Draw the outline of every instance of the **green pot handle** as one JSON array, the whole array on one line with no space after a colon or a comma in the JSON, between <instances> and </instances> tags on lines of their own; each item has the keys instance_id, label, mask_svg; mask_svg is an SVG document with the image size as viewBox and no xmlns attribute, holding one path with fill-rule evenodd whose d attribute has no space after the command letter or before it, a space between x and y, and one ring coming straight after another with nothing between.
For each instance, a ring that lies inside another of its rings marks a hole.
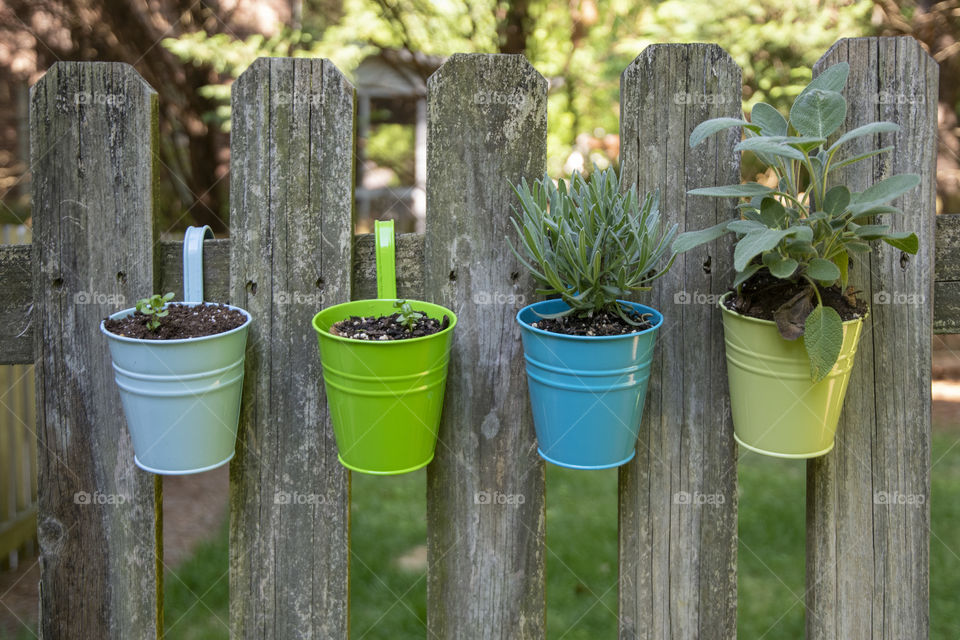
<instances>
[{"instance_id":1,"label":"green pot handle","mask_svg":"<svg viewBox=\"0 0 960 640\"><path fill-rule=\"evenodd\" d=\"M202 263L203 241L208 238L213 240L214 234L208 225L197 227L189 226L185 233L183 245L183 272L184 302L203 302L203 272Z\"/></svg>"},{"instance_id":2,"label":"green pot handle","mask_svg":"<svg viewBox=\"0 0 960 640\"><path fill-rule=\"evenodd\" d=\"M375 248L377 283L377 298L382 299L396 299L397 295L396 284L394 220L377 220L375 224Z\"/></svg>"}]
</instances>

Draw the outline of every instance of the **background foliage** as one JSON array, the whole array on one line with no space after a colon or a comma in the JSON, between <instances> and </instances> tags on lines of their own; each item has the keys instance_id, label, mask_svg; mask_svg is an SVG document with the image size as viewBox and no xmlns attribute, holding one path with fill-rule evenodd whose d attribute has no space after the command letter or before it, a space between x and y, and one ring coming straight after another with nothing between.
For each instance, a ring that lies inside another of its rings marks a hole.
<instances>
[{"instance_id":1,"label":"background foliage","mask_svg":"<svg viewBox=\"0 0 960 640\"><path fill-rule=\"evenodd\" d=\"M161 144L164 169L163 212L167 228L181 228L192 220L226 227L230 83L259 55L328 56L349 77L365 57L390 48L443 56L456 52L523 53L549 81L548 169L552 175L569 175L573 169L614 164L619 151L618 128L619 75L646 45L661 42L711 41L723 46L744 70L744 99L747 110L760 100L785 109L810 77L809 68L837 38L877 34L910 35L919 39L942 66L940 193L946 211L960 211L960 173L957 110L960 99L960 0L800 0L788 3L777 0L647 0L569 0L564 5L543 0L409 0L236 0L227 11L214 2L178 0L136 0L102 3L91 0L0 0L0 85L5 76L33 82L56 59L124 60L133 64L161 94ZM411 148L403 134L376 127L369 145L378 151L377 159L397 169L410 165L402 158ZM5 172L26 174L24 163L0 159L0 190ZM745 165L744 174L753 180L758 165Z\"/></svg>"}]
</instances>

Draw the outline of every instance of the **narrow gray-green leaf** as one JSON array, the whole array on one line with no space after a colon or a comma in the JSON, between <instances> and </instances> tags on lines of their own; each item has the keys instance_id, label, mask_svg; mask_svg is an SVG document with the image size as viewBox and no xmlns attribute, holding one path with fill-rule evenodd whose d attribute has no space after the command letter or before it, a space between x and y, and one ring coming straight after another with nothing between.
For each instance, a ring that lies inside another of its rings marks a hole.
<instances>
[{"instance_id":1,"label":"narrow gray-green leaf","mask_svg":"<svg viewBox=\"0 0 960 640\"><path fill-rule=\"evenodd\" d=\"M770 226L758 221L752 220L736 220L731 222L727 226L727 230L744 235L753 232L766 230Z\"/></svg>"},{"instance_id":2,"label":"narrow gray-green leaf","mask_svg":"<svg viewBox=\"0 0 960 640\"><path fill-rule=\"evenodd\" d=\"M772 192L771 188L756 182L747 182L749 183L712 187L706 187L694 189L688 191L689 195L709 196L718 197L751 197L759 195L764 195Z\"/></svg>"},{"instance_id":3,"label":"narrow gray-green leaf","mask_svg":"<svg viewBox=\"0 0 960 640\"><path fill-rule=\"evenodd\" d=\"M727 233L727 227L730 222L726 222L701 230L686 232L677 236L673 244L672 249L674 253L682 253L696 247L716 239Z\"/></svg>"},{"instance_id":4,"label":"narrow gray-green leaf","mask_svg":"<svg viewBox=\"0 0 960 640\"><path fill-rule=\"evenodd\" d=\"M874 122L856 128L841 135L828 149L828 151L833 151L843 144L849 141L863 136L891 132L896 132L900 130L899 125L891 122Z\"/></svg>"},{"instance_id":5,"label":"narrow gray-green leaf","mask_svg":"<svg viewBox=\"0 0 960 640\"><path fill-rule=\"evenodd\" d=\"M788 145L766 139L762 137L747 138L736 145L735 150L740 151L749 151L760 152L780 157L796 160L804 160L804 154L800 151Z\"/></svg>"},{"instance_id":6,"label":"narrow gray-green leaf","mask_svg":"<svg viewBox=\"0 0 960 640\"><path fill-rule=\"evenodd\" d=\"M870 225L864 225L859 227L854 231L855 235L864 239L865 240L874 240L879 239L888 233L890 226L883 224L874 224Z\"/></svg>"},{"instance_id":7,"label":"narrow gray-green leaf","mask_svg":"<svg viewBox=\"0 0 960 640\"><path fill-rule=\"evenodd\" d=\"M888 178L876 183L861 193L854 194L850 209L856 214L874 206L888 202L917 186L921 180L918 174L899 174Z\"/></svg>"},{"instance_id":8,"label":"narrow gray-green leaf","mask_svg":"<svg viewBox=\"0 0 960 640\"><path fill-rule=\"evenodd\" d=\"M868 151L836 162L831 165L831 169L839 169L846 166L851 165L862 160L884 153L891 151L894 147L888 146L882 148Z\"/></svg>"},{"instance_id":9,"label":"narrow gray-green leaf","mask_svg":"<svg viewBox=\"0 0 960 640\"><path fill-rule=\"evenodd\" d=\"M695 147L699 144L706 138L714 134L727 129L739 126L748 126L751 124L745 120L737 118L721 117L707 120L699 124L691 133L689 143L691 147Z\"/></svg>"}]
</instances>

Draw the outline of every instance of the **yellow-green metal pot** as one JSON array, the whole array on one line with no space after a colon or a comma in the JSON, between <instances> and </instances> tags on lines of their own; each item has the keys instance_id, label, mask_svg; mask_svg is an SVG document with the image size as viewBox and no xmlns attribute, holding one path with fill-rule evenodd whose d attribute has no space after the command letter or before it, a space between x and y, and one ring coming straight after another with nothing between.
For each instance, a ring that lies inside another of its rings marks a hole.
<instances>
[{"instance_id":1,"label":"yellow-green metal pot","mask_svg":"<svg viewBox=\"0 0 960 640\"><path fill-rule=\"evenodd\" d=\"M723 321L731 406L736 441L745 448L766 455L784 458L814 458L828 453L834 447L834 438L861 332L863 318L843 322L843 343L837 363L824 379L816 383L811 380L809 360L802 338L791 342L781 337L774 322L747 317L727 309L724 303L729 293L720 299Z\"/></svg>"}]
</instances>

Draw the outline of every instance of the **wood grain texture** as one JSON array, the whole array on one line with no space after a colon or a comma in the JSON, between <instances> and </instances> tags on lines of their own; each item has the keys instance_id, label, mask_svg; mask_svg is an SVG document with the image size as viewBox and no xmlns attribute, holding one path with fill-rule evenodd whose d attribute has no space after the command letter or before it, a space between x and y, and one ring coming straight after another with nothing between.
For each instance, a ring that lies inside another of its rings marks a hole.
<instances>
[{"instance_id":1,"label":"wood grain texture","mask_svg":"<svg viewBox=\"0 0 960 640\"><path fill-rule=\"evenodd\" d=\"M646 638L736 638L737 460L728 400L722 327L715 300L733 281L731 237L726 237L680 256L668 274L654 284L654 291L640 299L665 315L653 363L636 459L621 468L619 493L620 639ZM640 194L658 189L665 222L680 224L680 232L704 228L736 217L731 201L686 195L691 188L739 183L739 155L732 150L739 138L738 128L714 137L692 150L688 138L695 126L708 118L740 115L741 71L726 52L714 44L649 46L621 75L621 163L624 187L636 185ZM699 505L697 495L711 498Z\"/></svg>"},{"instance_id":2,"label":"wood grain texture","mask_svg":"<svg viewBox=\"0 0 960 640\"><path fill-rule=\"evenodd\" d=\"M32 363L34 355L33 332L31 313L34 300L32 269L32 244L8 245L0 247L0 365Z\"/></svg>"},{"instance_id":3,"label":"wood grain texture","mask_svg":"<svg viewBox=\"0 0 960 640\"><path fill-rule=\"evenodd\" d=\"M106 299L133 301L154 290L154 186L157 136L157 96L129 65L114 63L56 63L31 90L30 117L33 206L33 315L39 454L40 630L43 638L112 639L147 638L159 635L158 593L161 577L157 547L159 536L159 480L135 467L133 449L125 424L105 338L99 332L100 319L116 309Z\"/></svg>"},{"instance_id":4,"label":"wood grain texture","mask_svg":"<svg viewBox=\"0 0 960 640\"><path fill-rule=\"evenodd\" d=\"M882 178L901 173L920 173L922 183L895 203L910 215L880 217L897 231L914 230L920 238L920 253L911 257L882 243L852 264L851 281L873 305L862 335L833 452L807 463L807 637L813 639L923 639L928 637L930 489L930 392L935 208L934 177L935 166L938 81L937 66L913 38L862 38L841 40L815 65L815 74L842 60L852 65L845 93L849 104L845 131L873 120L893 121L903 127L899 133L864 138L847 151L852 154L874 146L894 145L894 153L850 167L842 178L857 192Z\"/></svg>"},{"instance_id":5,"label":"wood grain texture","mask_svg":"<svg viewBox=\"0 0 960 640\"><path fill-rule=\"evenodd\" d=\"M424 281L426 299L450 307L460 318L453 343L443 416L435 459L428 469L428 637L437 638L529 639L545 637L544 534L544 467L536 452L515 304L477 304L483 294L494 301L498 294L532 297L533 284L511 253L504 237L513 231L509 221L511 203L516 200L510 184L543 176L546 154L546 82L522 56L454 54L428 81L428 167ZM494 504L477 499L481 492L523 495L523 504Z\"/></svg>"},{"instance_id":6,"label":"wood grain texture","mask_svg":"<svg viewBox=\"0 0 960 640\"><path fill-rule=\"evenodd\" d=\"M209 301L226 303L230 302L230 240L218 238L203 241L203 288L204 300ZM160 279L159 292L175 292L175 299L180 300L183 296L183 242L161 242L159 251Z\"/></svg>"},{"instance_id":7,"label":"wood grain texture","mask_svg":"<svg viewBox=\"0 0 960 640\"><path fill-rule=\"evenodd\" d=\"M423 266L424 234L409 233L396 235L396 252L395 256L397 283L397 295L402 298L424 299ZM354 235L353 299L368 299L377 297L376 274L376 265L373 234Z\"/></svg>"},{"instance_id":8,"label":"wood grain texture","mask_svg":"<svg viewBox=\"0 0 960 640\"><path fill-rule=\"evenodd\" d=\"M233 85L233 123L231 137L231 212L230 299L252 313L237 456L231 464L231 616L232 638L310 638L318 640L346 638L348 625L349 474L339 465L323 388L312 316L322 307L350 300L354 125L354 90L330 61L317 59L260 58Z\"/></svg>"}]
</instances>

